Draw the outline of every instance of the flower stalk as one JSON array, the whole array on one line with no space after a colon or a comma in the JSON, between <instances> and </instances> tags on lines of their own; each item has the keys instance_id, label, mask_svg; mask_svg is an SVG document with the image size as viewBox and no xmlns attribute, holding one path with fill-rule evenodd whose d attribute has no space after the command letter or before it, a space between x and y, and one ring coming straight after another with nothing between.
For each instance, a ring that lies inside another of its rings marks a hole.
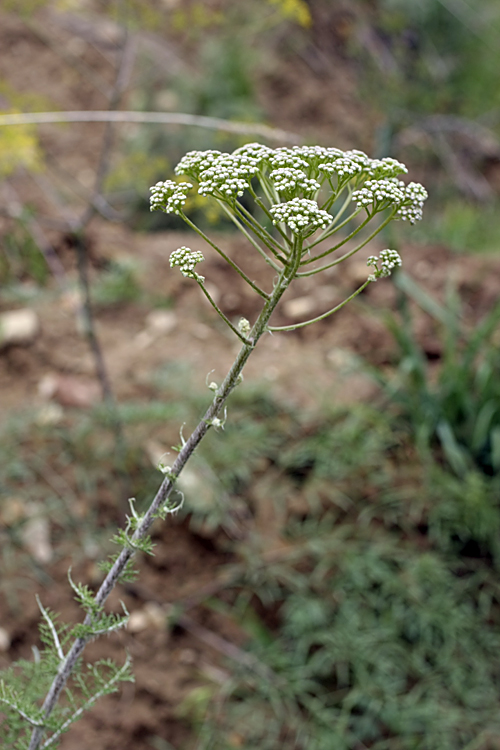
<instances>
[{"instance_id":1,"label":"flower stalk","mask_svg":"<svg viewBox=\"0 0 500 750\"><path fill-rule=\"evenodd\" d=\"M61 731L61 727L41 745L52 713L87 644L100 632L111 632L126 623L126 617L104 614L104 604L115 587L127 574L131 560L138 551L153 554L149 531L154 521L176 512L181 505L171 500L179 475L210 428L224 426L227 398L241 381L242 371L261 337L268 332L292 331L327 318L364 291L369 284L390 274L402 261L396 250L385 250L369 258L366 281L337 306L312 319L291 325L273 326L270 321L283 296L296 277L312 275L343 262L361 249L389 222L397 218L413 223L421 218L421 209L427 194L422 186L411 183L407 186L397 178L407 168L393 159L372 160L361 152L311 146L272 149L260 144L247 144L231 154L223 154L217 151L189 152L179 163L175 173L186 176L194 182L166 180L151 187L151 209L179 215L201 240L225 259L262 300L262 307L253 325L242 319L239 326L234 325L211 297L195 267L205 259L201 251L183 247L171 253L170 266L178 268L184 276L197 282L213 307L241 342L241 348L220 387L210 385L213 395L212 401L190 436L182 442L172 467L159 466L165 476L145 513L136 511L131 500L131 513L126 528L118 532L114 539L122 549L109 563L106 575L95 596L84 586L72 584L87 614L65 656L54 635L59 662L56 675L33 724L29 750L49 747ZM266 292L184 213L184 204L195 181L201 195L220 204L249 243L249 249L258 251L269 273L270 292ZM300 272L301 267L312 264L337 250L366 227L380 213L382 220L375 230L364 238L357 247L327 265ZM367 216L330 249L312 257L309 251L323 240L347 227L364 210ZM266 226L261 225L250 209L238 201L245 191L264 214ZM344 189L347 195L336 215L329 212ZM357 206L348 217L342 219L352 199Z\"/></svg>"}]
</instances>

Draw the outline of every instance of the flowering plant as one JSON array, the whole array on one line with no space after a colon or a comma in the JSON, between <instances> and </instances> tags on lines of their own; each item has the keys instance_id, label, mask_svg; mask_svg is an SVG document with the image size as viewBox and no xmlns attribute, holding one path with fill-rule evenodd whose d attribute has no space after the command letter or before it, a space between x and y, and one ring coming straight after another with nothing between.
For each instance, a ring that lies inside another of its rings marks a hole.
<instances>
[{"instance_id":1,"label":"flowering plant","mask_svg":"<svg viewBox=\"0 0 500 750\"><path fill-rule=\"evenodd\" d=\"M175 171L197 183L199 194L211 198L217 202L277 276L272 293L261 289L210 239L186 216L183 209L193 182L165 180L151 187L151 210L177 214L206 242L220 254L266 302L261 316L253 328L245 334L227 319L211 297L204 284L204 278L193 269L203 258L202 252L184 247L171 254L171 266L178 266L183 274L197 281L213 306L244 343L254 345L264 331L291 330L327 317L359 293L371 282L390 274L393 268L401 265L401 258L395 250L383 250L378 258L372 255L366 263L374 269L359 289L339 305L313 320L279 328L269 325L269 319L283 293L294 278L314 275L339 264L356 253L369 242L392 220L399 219L413 223L422 218L422 208L428 194L422 185L412 182L407 184L398 177L408 172L406 166L393 158L371 159L361 151L312 146L274 149L252 142L229 154L213 150L188 152L181 160ZM325 259L359 236L360 240L355 247L325 263ZM350 231L326 249L321 249L334 235L349 227ZM239 200L247 192L257 209L252 212ZM377 224L370 233L363 231L371 221Z\"/></svg>"},{"instance_id":2,"label":"flowering plant","mask_svg":"<svg viewBox=\"0 0 500 750\"><path fill-rule=\"evenodd\" d=\"M271 316L291 283L297 278L316 275L347 260L367 244L392 220L408 220L411 224L420 219L427 194L422 185L398 179L408 169L393 158L371 159L363 152L313 146L274 149L252 142L229 154L216 151L193 151L183 157L175 170L178 176L187 176L192 182L167 180L151 187L151 210L177 214L206 243L222 257L262 299L261 311L253 323L243 318L236 324L221 311L195 267L205 259L201 251L182 246L170 255L170 265L195 282L243 345L222 384L209 383L214 398L188 440L182 438L173 466L158 466L165 477L145 513L137 510L132 499L126 526L112 539L121 550L102 566L107 574L95 595L86 585L70 582L85 613L84 622L72 628L58 626L55 617L40 604L44 625L43 633L47 649L37 664L25 668L33 686L36 668L49 686L41 709L36 701L0 681L0 701L26 725L30 738L16 740L16 747L34 750L55 746L64 730L99 696L116 689L117 681L131 678L128 659L120 669L108 663L89 665L88 679L79 672L77 684L83 697L80 707L66 683L78 669L79 659L89 641L126 625L128 613L108 615L103 607L114 586L134 574L130 564L137 551L153 554L149 530L155 520L175 512L181 505L171 497L180 473L209 428L223 428L227 413L226 399L241 380L243 368L261 336L268 332L293 330L330 316L379 278L387 276L402 262L396 250L386 249L367 259L367 279L344 301L315 318L286 326L271 326ZM184 205L196 182L199 194L217 202L269 269L269 289L263 289L184 213ZM58 710L58 702L63 691L72 710ZM241 199L245 194L252 200L252 211Z\"/></svg>"}]
</instances>

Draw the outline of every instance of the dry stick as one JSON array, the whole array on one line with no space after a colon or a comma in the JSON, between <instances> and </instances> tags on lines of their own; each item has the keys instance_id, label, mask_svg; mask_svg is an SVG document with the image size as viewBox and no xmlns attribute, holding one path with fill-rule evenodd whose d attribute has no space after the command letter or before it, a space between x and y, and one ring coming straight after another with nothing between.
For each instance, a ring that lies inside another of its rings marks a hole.
<instances>
[{"instance_id":1,"label":"dry stick","mask_svg":"<svg viewBox=\"0 0 500 750\"><path fill-rule=\"evenodd\" d=\"M94 360L97 376L101 385L103 400L107 408L115 437L119 471L121 475L125 494L129 495L129 478L126 471L126 446L123 426L119 413L99 340L95 330L91 303L88 273L88 261L85 242L83 235L85 229L93 218L104 181L109 170L114 136L112 122L107 122L105 130L96 175L92 198L82 215L73 227L71 235L77 254L79 279L82 295L82 310L84 322L84 328ZM135 56L135 44L125 32L125 38L114 87L110 99L110 111L116 110L129 80Z\"/></svg>"},{"instance_id":2,"label":"dry stick","mask_svg":"<svg viewBox=\"0 0 500 750\"><path fill-rule=\"evenodd\" d=\"M82 299L82 308L84 332L88 340L94 359L98 378L101 385L103 399L105 402L114 404L113 394L103 356L102 351L95 330L90 298L90 288L88 276L88 260L84 242L81 237L77 235L72 238L75 246L78 264L78 272L81 289Z\"/></svg>"},{"instance_id":3,"label":"dry stick","mask_svg":"<svg viewBox=\"0 0 500 750\"><path fill-rule=\"evenodd\" d=\"M111 154L115 135L112 120L108 120L106 124L95 181L92 201L80 219L78 231L82 231L90 221L96 211L95 202L101 194L104 181L109 171L111 160ZM110 99L109 108L110 113L117 110L124 92L128 84L132 72L136 50L135 42L129 38L126 31L125 38L115 83Z\"/></svg>"},{"instance_id":4,"label":"dry stick","mask_svg":"<svg viewBox=\"0 0 500 750\"><path fill-rule=\"evenodd\" d=\"M182 113L147 112L129 111L95 111L44 112L0 115L0 126L14 125L77 122L102 122L159 124L192 126L224 131L237 134L259 136L272 141L299 145L304 141L298 134L257 123L233 122L219 118L200 116Z\"/></svg>"},{"instance_id":5,"label":"dry stick","mask_svg":"<svg viewBox=\"0 0 500 750\"><path fill-rule=\"evenodd\" d=\"M95 597L96 605L103 606L135 552L137 543L145 538L151 526L165 505L175 486L175 482L187 462L224 406L229 395L239 383L241 373L256 344L267 328L268 322L275 308L291 281L295 277L300 261L302 249L302 242L297 240L291 261L281 272L270 299L266 301L258 318L248 338L248 343L243 345L236 358L223 383L215 394L212 402L202 419L182 447L173 465L164 479L148 509L130 540L129 546L123 548L99 589ZM91 639L89 636L76 638L73 644L61 665L44 701L42 708L45 719L50 716L80 656ZM34 727L28 750L38 750L43 736L43 728ZM84 625L91 626L91 616L87 615L84 620Z\"/></svg>"},{"instance_id":6,"label":"dry stick","mask_svg":"<svg viewBox=\"0 0 500 750\"><path fill-rule=\"evenodd\" d=\"M101 195L94 196L92 191L87 188L72 174L63 168L57 161L53 154L52 155L45 146L45 164L64 185L71 192L87 204L92 204L97 212L104 218L111 222L124 222L124 216L109 204L107 200ZM33 179L39 184L42 180L39 175L33 175ZM65 222L67 228L68 221Z\"/></svg>"}]
</instances>

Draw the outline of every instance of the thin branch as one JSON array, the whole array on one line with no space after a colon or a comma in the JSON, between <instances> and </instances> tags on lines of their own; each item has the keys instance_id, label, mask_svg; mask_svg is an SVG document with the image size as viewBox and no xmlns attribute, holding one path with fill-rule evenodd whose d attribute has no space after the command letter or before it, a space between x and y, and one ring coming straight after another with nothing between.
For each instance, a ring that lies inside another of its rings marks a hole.
<instances>
[{"instance_id":1,"label":"thin branch","mask_svg":"<svg viewBox=\"0 0 500 750\"><path fill-rule=\"evenodd\" d=\"M263 202L255 192L251 184L249 186L249 191L256 203L266 215L271 222L275 221L274 220L272 215ZM275 225L277 229L280 233L287 244L289 245L291 244L290 239L287 235L281 228L280 223ZM271 235L269 235L271 239L274 243L280 247L279 242L278 244Z\"/></svg>"},{"instance_id":2,"label":"thin branch","mask_svg":"<svg viewBox=\"0 0 500 750\"><path fill-rule=\"evenodd\" d=\"M100 153L91 202L82 216L78 224L77 231L82 231L92 218L96 209L95 204L101 196L102 188L110 168L113 144L115 136L115 132L112 121L107 121ZM135 42L131 39L126 32L115 82L110 96L109 113L118 110L122 96L128 84L132 71L135 58L136 48Z\"/></svg>"},{"instance_id":3,"label":"thin branch","mask_svg":"<svg viewBox=\"0 0 500 750\"><path fill-rule=\"evenodd\" d=\"M125 663L121 669L107 682L103 688L90 698L68 719L64 723L52 736L45 741L41 747L41 750L52 746L65 731L72 724L102 696L108 694L111 687L122 679L122 676L127 674L128 669L131 663L131 658L127 655Z\"/></svg>"},{"instance_id":4,"label":"thin branch","mask_svg":"<svg viewBox=\"0 0 500 750\"><path fill-rule=\"evenodd\" d=\"M37 594L36 599L42 615L46 621L51 632L52 638L59 658L62 663L64 660L65 656L60 643L56 628L52 620L43 606Z\"/></svg>"},{"instance_id":5,"label":"thin branch","mask_svg":"<svg viewBox=\"0 0 500 750\"><path fill-rule=\"evenodd\" d=\"M119 469L125 489L127 489L128 481L125 470L125 441L122 422L119 416L117 407L98 337L95 330L90 293L90 287L88 275L88 258L83 238L77 234L73 234L72 239L75 245L78 267L78 274L82 299L82 313L84 329L93 357L97 375L101 388L103 400L107 408L116 440L116 446L119 459Z\"/></svg>"},{"instance_id":6,"label":"thin branch","mask_svg":"<svg viewBox=\"0 0 500 750\"><path fill-rule=\"evenodd\" d=\"M223 257L226 262L264 299L269 299L269 295L264 291L244 273L240 267L233 261L201 230L181 211L180 214L185 222L205 241Z\"/></svg>"},{"instance_id":7,"label":"thin branch","mask_svg":"<svg viewBox=\"0 0 500 750\"><path fill-rule=\"evenodd\" d=\"M362 209L357 209L352 213L337 226L337 222L341 217L350 200L349 197L334 218L334 220L321 234L317 239L308 246L311 249L341 229L358 215Z\"/></svg>"},{"instance_id":8,"label":"thin branch","mask_svg":"<svg viewBox=\"0 0 500 750\"><path fill-rule=\"evenodd\" d=\"M223 202L219 201L219 204L231 220L263 258L275 271L279 272L281 269L265 252L244 226L240 223L236 217Z\"/></svg>"},{"instance_id":9,"label":"thin branch","mask_svg":"<svg viewBox=\"0 0 500 750\"><path fill-rule=\"evenodd\" d=\"M384 222L372 233L364 240L352 250L328 264L310 271L302 272L297 273L297 277L305 277L314 275L341 263L356 253L365 246L394 218L395 209ZM342 244L331 250L336 249L342 245Z\"/></svg>"},{"instance_id":10,"label":"thin branch","mask_svg":"<svg viewBox=\"0 0 500 750\"><path fill-rule=\"evenodd\" d=\"M368 215L366 219L348 235L344 238L336 245L321 253L304 261L303 261L301 265L307 265L312 263L332 253L341 247L363 229L366 225L373 217L373 215ZM344 225L347 222L343 222Z\"/></svg>"},{"instance_id":11,"label":"thin branch","mask_svg":"<svg viewBox=\"0 0 500 750\"><path fill-rule=\"evenodd\" d=\"M280 255L278 251L271 245L271 242L286 254L286 250L280 245L272 237L255 219L244 207L241 203L235 202L235 212L246 225L266 246L281 263L286 264L286 258ZM286 240L288 240L284 234Z\"/></svg>"},{"instance_id":12,"label":"thin branch","mask_svg":"<svg viewBox=\"0 0 500 750\"><path fill-rule=\"evenodd\" d=\"M307 326L320 321L328 317L343 308L346 304L357 296L372 282L369 279L352 294L341 303L323 314L310 320L288 326L268 326L268 330L272 332L285 331L290 331Z\"/></svg>"},{"instance_id":13,"label":"thin branch","mask_svg":"<svg viewBox=\"0 0 500 750\"><path fill-rule=\"evenodd\" d=\"M153 112L93 110L88 111L44 112L0 115L0 126L73 122L102 122L159 124L191 126L223 131L238 134L259 136L272 141L299 145L304 141L297 134L257 123L234 122L219 118L200 116L183 113L173 113Z\"/></svg>"},{"instance_id":14,"label":"thin branch","mask_svg":"<svg viewBox=\"0 0 500 750\"><path fill-rule=\"evenodd\" d=\"M250 343L247 340L229 320L226 315L222 312L213 299L207 290L202 282L198 282L200 287L210 303L215 310L224 321L230 328L238 337L244 344Z\"/></svg>"},{"instance_id":15,"label":"thin branch","mask_svg":"<svg viewBox=\"0 0 500 750\"><path fill-rule=\"evenodd\" d=\"M103 398L109 414L115 436L119 471L121 475L124 493L129 494L129 479L125 468L126 458L126 446L122 421L119 415L101 347L95 329L92 311L87 266L88 261L86 244L83 238L84 229L92 219L96 211L96 205L100 197L103 184L109 171L114 137L113 122L107 121L100 152L91 202L73 227L72 236L74 240L77 254L79 278L83 301L82 311L84 319L85 330L94 359L96 370L102 388ZM126 31L114 85L110 97L110 113L117 109L132 72L135 55L135 43L131 41Z\"/></svg>"}]
</instances>

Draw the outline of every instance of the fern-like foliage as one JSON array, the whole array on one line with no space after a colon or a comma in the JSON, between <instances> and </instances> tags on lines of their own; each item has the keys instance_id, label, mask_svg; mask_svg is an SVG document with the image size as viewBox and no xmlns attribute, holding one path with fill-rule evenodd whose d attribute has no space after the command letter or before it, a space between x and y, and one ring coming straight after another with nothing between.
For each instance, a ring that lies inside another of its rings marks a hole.
<instances>
[{"instance_id":1,"label":"fern-like foliage","mask_svg":"<svg viewBox=\"0 0 500 750\"><path fill-rule=\"evenodd\" d=\"M42 650L33 649L34 660L20 660L14 665L0 674L0 747L12 750L28 750L32 728L44 727L45 733L42 748L54 748L58 746L62 735L72 724L102 696L116 692L121 681L133 681L129 656L121 667L110 660L101 660L92 664L78 663L70 681L64 691L64 698L48 718L43 715L42 703L53 680L64 664L67 646L78 637L89 639L113 632L126 623L129 614L107 614L96 604L94 596L87 586L74 583L70 580L78 601L87 614L90 624L80 623L74 626L58 623L58 615L47 609L39 602L42 618L39 628Z\"/></svg>"}]
</instances>

